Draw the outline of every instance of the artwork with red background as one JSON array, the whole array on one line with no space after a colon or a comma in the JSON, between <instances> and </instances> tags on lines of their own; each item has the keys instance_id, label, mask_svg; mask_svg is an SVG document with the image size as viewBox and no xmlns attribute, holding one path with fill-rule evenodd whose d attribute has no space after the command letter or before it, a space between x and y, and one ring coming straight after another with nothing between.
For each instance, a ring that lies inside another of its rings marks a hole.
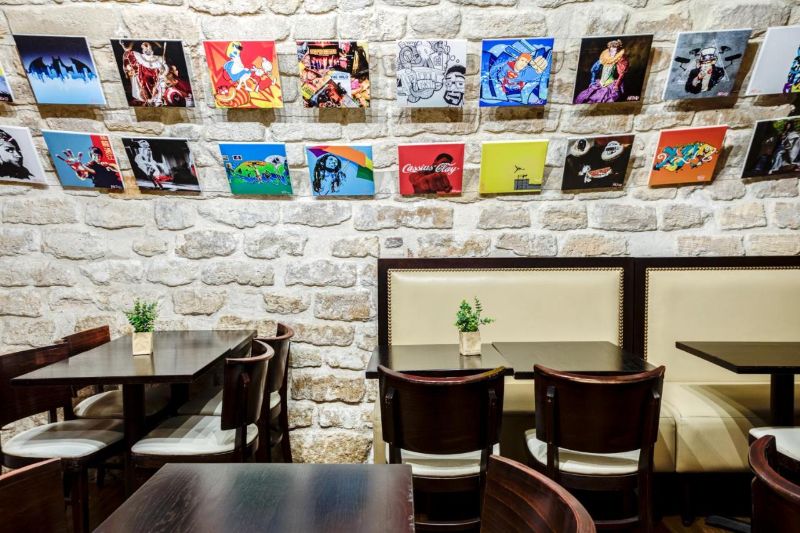
<instances>
[{"instance_id":1,"label":"artwork with red background","mask_svg":"<svg viewBox=\"0 0 800 533\"><path fill-rule=\"evenodd\" d=\"M464 161L464 143L436 143L434 144L407 144L398 146L398 152L400 191L401 195L432 194L460 194L462 190L462 184Z\"/></svg>"}]
</instances>

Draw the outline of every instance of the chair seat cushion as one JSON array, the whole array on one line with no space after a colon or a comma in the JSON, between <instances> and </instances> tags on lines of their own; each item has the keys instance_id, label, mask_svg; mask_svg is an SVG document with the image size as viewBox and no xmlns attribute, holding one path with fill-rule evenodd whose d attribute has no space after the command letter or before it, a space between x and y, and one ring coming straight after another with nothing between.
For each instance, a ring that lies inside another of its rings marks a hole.
<instances>
[{"instance_id":1,"label":"chair seat cushion","mask_svg":"<svg viewBox=\"0 0 800 533\"><path fill-rule=\"evenodd\" d=\"M563 472L592 475L621 475L634 473L637 471L640 452L636 450L617 453L601 454L577 451L559 447L558 460L559 458L558 469ZM525 437L528 448L535 460L543 465L547 465L547 443L536 438L536 431L532 429L525 432Z\"/></svg>"},{"instance_id":2,"label":"chair seat cushion","mask_svg":"<svg viewBox=\"0 0 800 533\"><path fill-rule=\"evenodd\" d=\"M411 465L413 475L428 477L450 477L476 475L480 472L480 466L481 450L457 454L427 454L405 450L401 450L402 463ZM500 456L500 445L495 443L492 453ZM390 455L389 444L385 444L385 451L387 462Z\"/></svg>"},{"instance_id":3,"label":"chair seat cushion","mask_svg":"<svg viewBox=\"0 0 800 533\"><path fill-rule=\"evenodd\" d=\"M216 387L207 389L191 400L182 405L178 410L179 415L221 416L222 410L222 397L223 395L222 388ZM270 410L280 403L280 395L277 391L270 394L269 405Z\"/></svg>"},{"instance_id":4,"label":"chair seat cushion","mask_svg":"<svg viewBox=\"0 0 800 533\"><path fill-rule=\"evenodd\" d=\"M220 428L221 418L217 416L176 416L165 421L131 447L132 453L139 455L182 456L217 454L228 453L234 450L236 430L224 430ZM258 436L258 430L256 425L252 424L247 427L247 443L251 444Z\"/></svg>"},{"instance_id":5,"label":"chair seat cushion","mask_svg":"<svg viewBox=\"0 0 800 533\"><path fill-rule=\"evenodd\" d=\"M79 419L47 424L29 429L13 437L3 444L3 453L14 456L30 458L80 458L89 456L105 448L122 440L124 436L122 421L113 419Z\"/></svg>"},{"instance_id":6,"label":"chair seat cushion","mask_svg":"<svg viewBox=\"0 0 800 533\"><path fill-rule=\"evenodd\" d=\"M123 419L123 402L121 390L111 390L90 396L77 404L74 408L75 417L90 419ZM145 408L146 416L153 416L165 408L169 402L170 396L170 386L163 384L145 388Z\"/></svg>"},{"instance_id":7,"label":"chair seat cushion","mask_svg":"<svg viewBox=\"0 0 800 533\"><path fill-rule=\"evenodd\" d=\"M751 429L749 433L753 439L758 439L764 436L771 435L775 437L777 450L780 453L797 461L800 461L800 427L768 427L759 427Z\"/></svg>"}]
</instances>

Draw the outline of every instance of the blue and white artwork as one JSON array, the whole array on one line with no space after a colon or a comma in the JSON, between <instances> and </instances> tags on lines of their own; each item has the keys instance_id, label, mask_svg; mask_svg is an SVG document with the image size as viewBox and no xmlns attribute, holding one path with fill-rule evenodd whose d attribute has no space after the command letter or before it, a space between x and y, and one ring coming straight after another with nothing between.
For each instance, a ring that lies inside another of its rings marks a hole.
<instances>
[{"instance_id":1,"label":"blue and white artwork","mask_svg":"<svg viewBox=\"0 0 800 533\"><path fill-rule=\"evenodd\" d=\"M483 40L482 47L479 106L489 106L539 106L547 103L554 42L553 38L527 38L525 39L503 39Z\"/></svg>"}]
</instances>

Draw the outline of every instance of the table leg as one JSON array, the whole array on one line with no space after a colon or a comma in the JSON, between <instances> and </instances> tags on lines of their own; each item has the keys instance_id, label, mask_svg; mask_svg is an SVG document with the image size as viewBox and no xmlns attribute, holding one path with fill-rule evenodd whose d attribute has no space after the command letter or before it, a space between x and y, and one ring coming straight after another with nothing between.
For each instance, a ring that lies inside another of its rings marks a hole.
<instances>
[{"instance_id":1,"label":"table leg","mask_svg":"<svg viewBox=\"0 0 800 533\"><path fill-rule=\"evenodd\" d=\"M127 384L122 386L125 442L125 487L126 497L133 493L134 485L134 471L130 456L130 449L143 435L145 420L145 388L144 384Z\"/></svg>"},{"instance_id":2,"label":"table leg","mask_svg":"<svg viewBox=\"0 0 800 533\"><path fill-rule=\"evenodd\" d=\"M170 413L176 413L178 408L179 408L189 400L190 385L182 383L173 383L171 386L171 398Z\"/></svg>"},{"instance_id":3,"label":"table leg","mask_svg":"<svg viewBox=\"0 0 800 533\"><path fill-rule=\"evenodd\" d=\"M774 426L794 426L794 374L771 374L770 395L771 424Z\"/></svg>"}]
</instances>

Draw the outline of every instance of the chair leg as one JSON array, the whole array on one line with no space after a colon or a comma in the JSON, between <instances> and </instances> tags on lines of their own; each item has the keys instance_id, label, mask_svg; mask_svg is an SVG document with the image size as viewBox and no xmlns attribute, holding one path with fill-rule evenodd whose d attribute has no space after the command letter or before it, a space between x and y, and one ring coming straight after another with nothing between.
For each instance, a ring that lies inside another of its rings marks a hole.
<instances>
[{"instance_id":1,"label":"chair leg","mask_svg":"<svg viewBox=\"0 0 800 533\"><path fill-rule=\"evenodd\" d=\"M105 479L106 469L104 465L100 465L97 467L96 482L98 488L103 488L105 483Z\"/></svg>"},{"instance_id":2,"label":"chair leg","mask_svg":"<svg viewBox=\"0 0 800 533\"><path fill-rule=\"evenodd\" d=\"M653 504L652 491L652 478L649 472L645 472L639 476L638 489L638 515L642 525L640 529L646 533L650 533L653 528L653 513L652 508Z\"/></svg>"},{"instance_id":3,"label":"chair leg","mask_svg":"<svg viewBox=\"0 0 800 533\"><path fill-rule=\"evenodd\" d=\"M255 461L259 463L267 463L271 462L270 435L269 423L259 420L257 424L259 443L255 453Z\"/></svg>"},{"instance_id":4,"label":"chair leg","mask_svg":"<svg viewBox=\"0 0 800 533\"><path fill-rule=\"evenodd\" d=\"M281 445L282 454L284 463L293 463L289 433L288 410L286 406L283 406L279 415L279 426L282 434Z\"/></svg>"},{"instance_id":5,"label":"chair leg","mask_svg":"<svg viewBox=\"0 0 800 533\"><path fill-rule=\"evenodd\" d=\"M85 467L76 472L73 472L71 479L71 501L73 524L73 533L89 533L89 524L88 485L88 471Z\"/></svg>"}]
</instances>

